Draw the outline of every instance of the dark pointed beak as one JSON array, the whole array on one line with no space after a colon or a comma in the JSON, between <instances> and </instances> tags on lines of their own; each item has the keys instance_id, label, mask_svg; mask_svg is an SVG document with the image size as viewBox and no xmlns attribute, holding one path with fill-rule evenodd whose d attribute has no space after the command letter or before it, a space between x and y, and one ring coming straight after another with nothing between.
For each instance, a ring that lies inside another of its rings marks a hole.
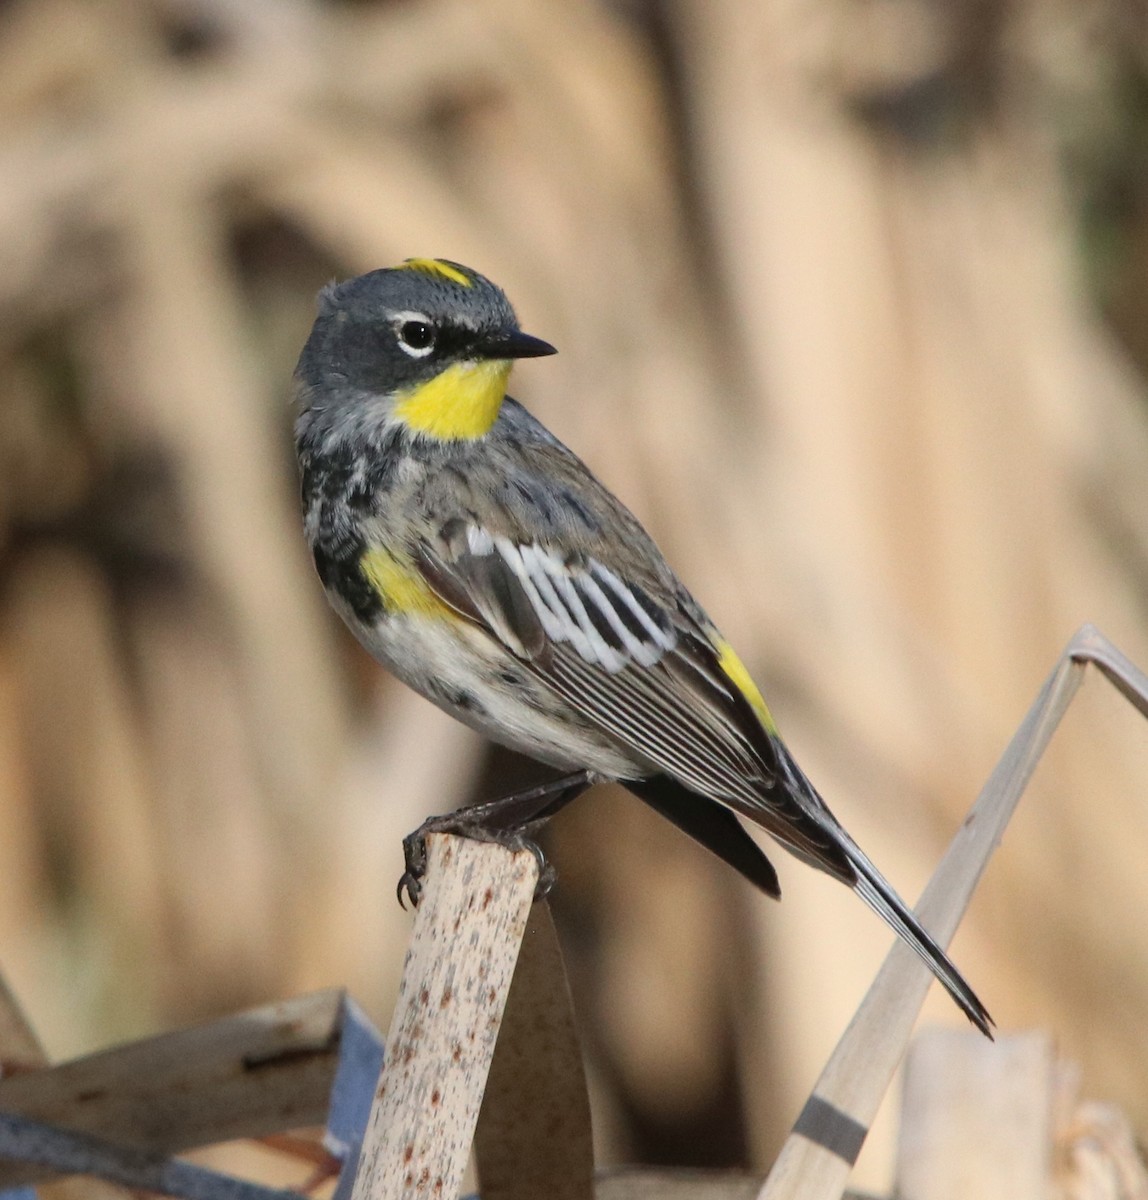
<instances>
[{"instance_id":1,"label":"dark pointed beak","mask_svg":"<svg viewBox=\"0 0 1148 1200\"><path fill-rule=\"evenodd\" d=\"M475 347L480 357L492 359L515 359L547 356L557 353L557 349L547 342L518 330L503 331L480 338Z\"/></svg>"}]
</instances>

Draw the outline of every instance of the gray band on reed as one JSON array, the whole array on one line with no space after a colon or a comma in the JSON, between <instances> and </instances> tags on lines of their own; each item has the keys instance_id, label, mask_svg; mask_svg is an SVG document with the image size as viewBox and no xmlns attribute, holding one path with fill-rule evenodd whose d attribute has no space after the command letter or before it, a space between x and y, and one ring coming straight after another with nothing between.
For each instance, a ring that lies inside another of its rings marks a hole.
<instances>
[{"instance_id":1,"label":"gray band on reed","mask_svg":"<svg viewBox=\"0 0 1148 1200\"><path fill-rule=\"evenodd\" d=\"M862 1147L868 1131L867 1127L840 1109L815 1094L809 1097L794 1127L793 1132L822 1147L843 1160L850 1166L854 1165Z\"/></svg>"}]
</instances>

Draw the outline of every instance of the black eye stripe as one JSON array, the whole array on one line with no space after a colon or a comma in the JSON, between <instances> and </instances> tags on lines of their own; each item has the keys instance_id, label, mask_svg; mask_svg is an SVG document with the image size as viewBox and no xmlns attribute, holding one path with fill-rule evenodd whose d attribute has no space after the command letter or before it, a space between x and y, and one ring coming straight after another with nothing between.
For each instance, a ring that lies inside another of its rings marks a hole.
<instances>
[{"instance_id":1,"label":"black eye stripe","mask_svg":"<svg viewBox=\"0 0 1148 1200\"><path fill-rule=\"evenodd\" d=\"M477 336L475 330L464 325L445 322L437 330L437 345L440 350L461 356L469 352Z\"/></svg>"}]
</instances>

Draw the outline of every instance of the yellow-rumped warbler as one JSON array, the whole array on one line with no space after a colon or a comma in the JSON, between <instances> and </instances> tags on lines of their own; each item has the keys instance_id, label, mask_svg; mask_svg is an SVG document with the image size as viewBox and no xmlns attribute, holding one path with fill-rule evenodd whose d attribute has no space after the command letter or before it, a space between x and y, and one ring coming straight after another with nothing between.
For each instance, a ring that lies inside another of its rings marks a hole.
<instances>
[{"instance_id":1,"label":"yellow-rumped warbler","mask_svg":"<svg viewBox=\"0 0 1148 1200\"><path fill-rule=\"evenodd\" d=\"M552 354L554 347L522 332L505 294L482 275L445 259L413 259L326 288L295 374L300 411L296 431L307 539L328 598L363 645L405 683L483 735L569 773L552 784L442 818L423 826L506 836L547 817L596 780L616 779L774 898L781 896L776 872L737 818L763 828L797 857L849 885L923 959L975 1025L990 1035L991 1018L951 961L831 813L791 756L744 664L676 576L639 522L564 445L504 391L514 359ZM407 840L408 870L401 885L417 898L418 837Z\"/></svg>"}]
</instances>

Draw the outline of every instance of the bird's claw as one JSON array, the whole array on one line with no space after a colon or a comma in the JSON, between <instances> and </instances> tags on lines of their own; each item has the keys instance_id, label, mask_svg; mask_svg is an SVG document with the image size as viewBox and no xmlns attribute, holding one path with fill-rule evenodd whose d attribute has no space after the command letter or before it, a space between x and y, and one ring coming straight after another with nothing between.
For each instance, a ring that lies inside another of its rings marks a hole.
<instances>
[{"instance_id":1,"label":"bird's claw","mask_svg":"<svg viewBox=\"0 0 1148 1200\"><path fill-rule=\"evenodd\" d=\"M557 871L547 860L538 844L521 830L494 830L458 820L453 813L447 817L431 818L403 840L404 870L397 884L396 893L400 906L406 911L408 899L412 909L417 908L421 896L428 860L425 838L432 832L447 832L481 841L497 843L515 852L525 850L534 856L538 869L538 878L534 895L535 900L543 899L549 894L557 879Z\"/></svg>"},{"instance_id":2,"label":"bird's claw","mask_svg":"<svg viewBox=\"0 0 1148 1200\"><path fill-rule=\"evenodd\" d=\"M549 894L557 880L557 873L555 868L542 856L541 852L532 842L528 848L535 852L539 862L539 875L534 894L534 901L545 899Z\"/></svg>"},{"instance_id":3,"label":"bird's claw","mask_svg":"<svg viewBox=\"0 0 1148 1200\"><path fill-rule=\"evenodd\" d=\"M403 839L404 870L397 884L396 893L399 904L406 911L408 898L411 908L417 908L422 890L422 879L425 874L427 865L426 832L426 822L420 828Z\"/></svg>"},{"instance_id":4,"label":"bird's claw","mask_svg":"<svg viewBox=\"0 0 1148 1200\"><path fill-rule=\"evenodd\" d=\"M421 879L410 871L404 871L397 884L396 895L401 908L406 911L408 907L407 900L409 900L411 909L417 908L422 888Z\"/></svg>"},{"instance_id":5,"label":"bird's claw","mask_svg":"<svg viewBox=\"0 0 1148 1200\"><path fill-rule=\"evenodd\" d=\"M538 877L534 893L534 901L545 899L557 881L557 871L547 860L538 843L522 833L518 833L512 842L509 838L503 843L516 850L524 850L530 852L536 860L538 871Z\"/></svg>"}]
</instances>

